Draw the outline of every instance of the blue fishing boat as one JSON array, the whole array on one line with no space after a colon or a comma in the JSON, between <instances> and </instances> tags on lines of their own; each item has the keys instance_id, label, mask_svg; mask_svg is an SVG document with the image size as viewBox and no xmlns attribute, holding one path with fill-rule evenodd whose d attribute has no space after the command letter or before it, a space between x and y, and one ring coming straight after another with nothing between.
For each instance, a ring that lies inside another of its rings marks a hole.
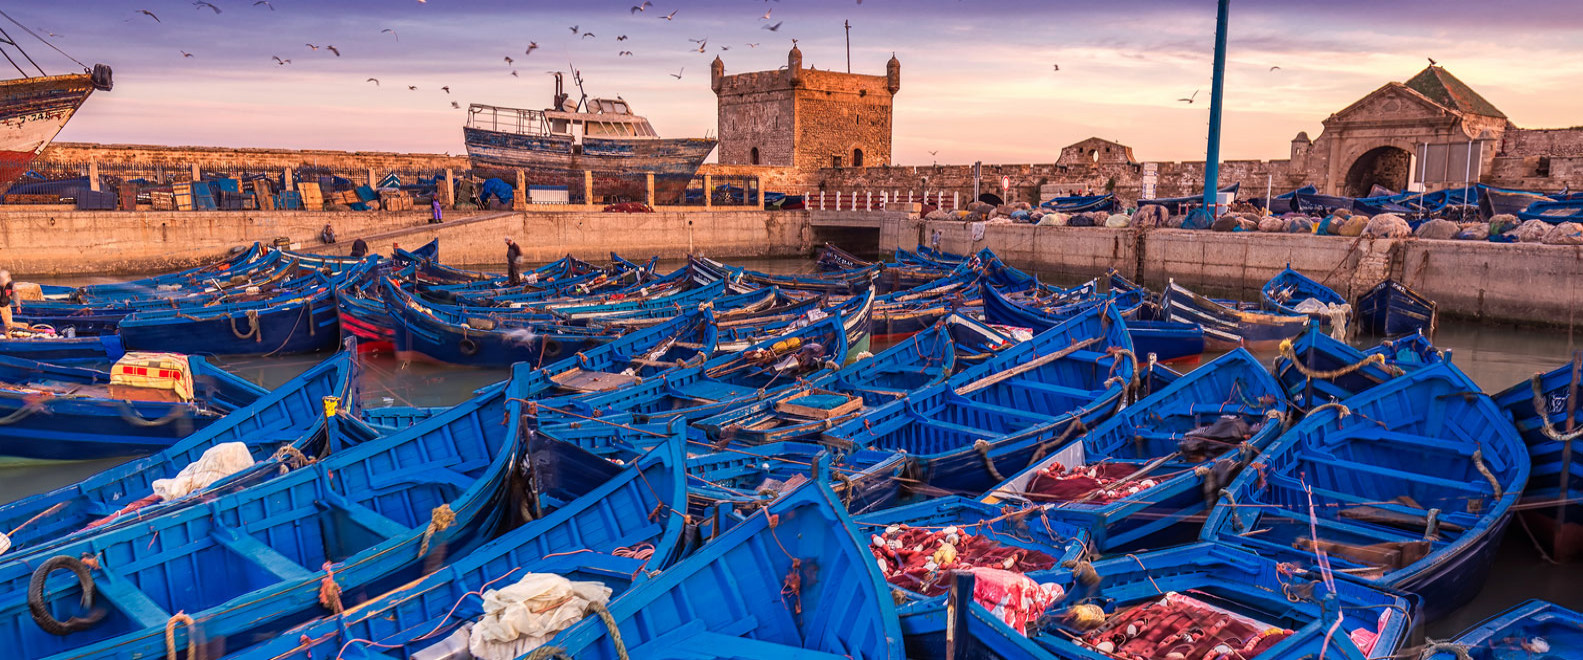
<instances>
[{"instance_id":1,"label":"blue fishing boat","mask_svg":"<svg viewBox=\"0 0 1583 660\"><path fill-rule=\"evenodd\" d=\"M1295 569L1247 551L1216 544L1197 544L1079 564L1039 583L1057 585L1069 606L1017 628L1003 619L1016 615L993 612L985 606L999 590L993 579L977 573L959 573L952 586L947 655L952 658L1088 660L1113 657L1146 658L1258 658L1262 660L1299 660L1303 658L1390 659L1409 644L1414 633L1413 602L1396 594L1338 578L1332 580L1313 570Z\"/></svg>"},{"instance_id":2,"label":"blue fishing boat","mask_svg":"<svg viewBox=\"0 0 1583 660\"><path fill-rule=\"evenodd\" d=\"M710 656L773 659L809 658L902 659L903 646L895 609L876 564L851 529L851 521L830 490L817 480L789 493L703 546L684 560L613 599L607 607L610 619L588 618L557 634L546 644L580 660L613 660L626 657L681 657L702 653Z\"/></svg>"},{"instance_id":3,"label":"blue fishing boat","mask_svg":"<svg viewBox=\"0 0 1583 660\"><path fill-rule=\"evenodd\" d=\"M1081 429L1092 427L1113 411L1135 378L1136 366L1123 320L1113 308L1091 309L954 376L944 384L930 387L835 426L823 434L823 442L838 449L861 448L907 452L916 463L914 479L959 492L981 491L1075 438Z\"/></svg>"},{"instance_id":4,"label":"blue fishing boat","mask_svg":"<svg viewBox=\"0 0 1583 660\"><path fill-rule=\"evenodd\" d=\"M822 248L816 260L816 265L819 270L827 272L852 270L872 266L874 262L862 259L835 245L827 242Z\"/></svg>"},{"instance_id":5,"label":"blue fishing boat","mask_svg":"<svg viewBox=\"0 0 1583 660\"><path fill-rule=\"evenodd\" d=\"M1288 315L1307 315L1313 323L1327 330L1337 326L1344 335L1353 310L1346 299L1338 293L1318 282L1294 270L1289 265L1261 287L1261 299L1264 310L1275 314Z\"/></svg>"},{"instance_id":6,"label":"blue fishing boat","mask_svg":"<svg viewBox=\"0 0 1583 660\"><path fill-rule=\"evenodd\" d=\"M140 310L121 320L117 329L127 350L160 350L202 355L280 355L328 350L339 342L339 326L334 281L321 275L315 275L316 283L301 289L289 291L276 298L260 302Z\"/></svg>"},{"instance_id":7,"label":"blue fishing boat","mask_svg":"<svg viewBox=\"0 0 1583 660\"><path fill-rule=\"evenodd\" d=\"M200 631L206 637L246 645L272 637L286 628L352 606L431 572L424 564L463 554L490 538L506 512L501 504L509 471L521 453L522 407L516 386L496 385L491 404L456 408L378 442L361 444L235 493L55 548L51 560L40 563L8 555L0 566L0 617L7 621L5 644L26 657L118 658L161 655L167 651L167 624L183 610L193 621L183 632ZM103 600L104 615L73 618L70 614L89 588ZM78 573L75 580L47 580L58 567ZM98 558L91 568L77 559L85 552Z\"/></svg>"},{"instance_id":8,"label":"blue fishing boat","mask_svg":"<svg viewBox=\"0 0 1583 660\"><path fill-rule=\"evenodd\" d=\"M1583 646L1583 614L1550 602L1535 599L1524 602L1486 620L1448 641L1432 643L1422 656L1423 660L1515 660L1531 658L1558 659L1576 657Z\"/></svg>"},{"instance_id":9,"label":"blue fishing boat","mask_svg":"<svg viewBox=\"0 0 1583 660\"><path fill-rule=\"evenodd\" d=\"M489 589L509 586L530 573L552 573L573 579L599 581L621 592L650 572L665 569L678 558L686 523L687 494L679 423L671 439L607 478L598 473L583 477L582 492L569 502L502 535L416 581L377 596L339 616L318 618L231 657L237 660L309 660L348 653L397 654L406 658L428 647L444 647L447 639L460 631L464 647L467 636L466 626L486 616L481 594ZM547 469L535 451L535 473Z\"/></svg>"},{"instance_id":10,"label":"blue fishing boat","mask_svg":"<svg viewBox=\"0 0 1583 660\"><path fill-rule=\"evenodd\" d=\"M1043 505L1047 515L1090 531L1094 548L1103 552L1162 546L1196 535L1198 525L1189 522L1205 513L1219 491L1283 430L1287 407L1281 387L1253 355L1240 348L1182 376L1173 383L1128 406L1077 439L991 489L983 501L993 504Z\"/></svg>"},{"instance_id":11,"label":"blue fishing boat","mask_svg":"<svg viewBox=\"0 0 1583 660\"><path fill-rule=\"evenodd\" d=\"M252 383L211 365L204 358L140 353L122 360L111 372L0 356L0 456L37 460L82 460L144 454L162 449L260 398L266 392Z\"/></svg>"},{"instance_id":12,"label":"blue fishing boat","mask_svg":"<svg viewBox=\"0 0 1583 660\"><path fill-rule=\"evenodd\" d=\"M1125 317L1130 312L1134 314L1143 306L1145 291L1138 289L1122 292L1118 295L1072 303L1056 308L1037 308L1017 300L986 284L982 289L985 320L995 324L1029 328L1036 333L1046 330L1085 308L1097 304L1113 304ZM1168 321L1143 321L1127 318L1127 329L1133 343L1133 349L1140 357L1152 354L1160 361L1164 362L1197 356L1203 353L1205 345L1204 330L1196 324Z\"/></svg>"},{"instance_id":13,"label":"blue fishing boat","mask_svg":"<svg viewBox=\"0 0 1583 660\"><path fill-rule=\"evenodd\" d=\"M1343 400L1403 374L1406 370L1391 363L1385 352L1366 353L1332 337L1313 325L1299 337L1281 343L1274 364L1275 373L1293 404L1301 410L1329 402Z\"/></svg>"},{"instance_id":14,"label":"blue fishing boat","mask_svg":"<svg viewBox=\"0 0 1583 660\"><path fill-rule=\"evenodd\" d=\"M721 279L738 284L754 284L762 286L775 286L784 289L842 295L855 295L872 288L872 283L881 269L881 264L876 264L849 270L800 275L764 273L724 264L704 257L692 256L689 260L690 265L696 270L711 274L714 279Z\"/></svg>"},{"instance_id":15,"label":"blue fishing boat","mask_svg":"<svg viewBox=\"0 0 1583 660\"><path fill-rule=\"evenodd\" d=\"M224 443L243 443L257 462L266 460L286 445L303 455L319 455L324 451L301 441L312 438L324 415L323 398L336 397L339 416L357 415L356 363L349 352L339 352L254 401L161 451L114 466L77 482L0 505L0 526L9 531L10 553L24 552L35 546L67 540L94 523L101 523L166 501L153 490L153 481L175 478L182 469L199 461L205 453Z\"/></svg>"},{"instance_id":16,"label":"blue fishing boat","mask_svg":"<svg viewBox=\"0 0 1583 660\"><path fill-rule=\"evenodd\" d=\"M1259 455L1260 468L1244 471L1220 496L1220 504L1211 511L1200 538L1252 550L1266 557L1316 571L1327 567L1340 578L1418 594L1423 598L1426 619L1431 621L1468 601L1483 586L1503 531L1530 475L1529 454L1509 419L1469 378L1449 362L1425 367L1371 388L1336 405L1317 407Z\"/></svg>"},{"instance_id":17,"label":"blue fishing boat","mask_svg":"<svg viewBox=\"0 0 1583 660\"><path fill-rule=\"evenodd\" d=\"M1110 194L1102 195L1084 195L1056 197L1041 203L1039 207L1052 212L1071 213L1092 212L1096 211L1113 212L1116 207L1116 201L1114 195Z\"/></svg>"},{"instance_id":18,"label":"blue fishing boat","mask_svg":"<svg viewBox=\"0 0 1583 660\"><path fill-rule=\"evenodd\" d=\"M522 362L535 366L586 351L609 341L615 336L596 328L547 324L542 322L511 321L509 317L467 316L425 305L405 291L387 283L383 289L387 311L395 324L393 342L397 355L405 359L425 359L453 364L500 367Z\"/></svg>"},{"instance_id":19,"label":"blue fishing boat","mask_svg":"<svg viewBox=\"0 0 1583 660\"><path fill-rule=\"evenodd\" d=\"M1437 307L1436 303L1396 280L1386 279L1359 297L1354 311L1360 330L1377 336L1394 337L1420 332L1433 337L1437 327Z\"/></svg>"},{"instance_id":20,"label":"blue fishing boat","mask_svg":"<svg viewBox=\"0 0 1583 660\"><path fill-rule=\"evenodd\" d=\"M1534 375L1530 380L1517 383L1494 396L1496 403L1511 417L1528 448L1532 469L1529 484L1524 492L1525 510L1521 512L1527 525L1543 543L1545 552L1555 561L1572 562L1583 557L1583 490L1583 413L1578 404L1583 371L1583 353L1575 353L1571 361L1546 373Z\"/></svg>"},{"instance_id":21,"label":"blue fishing boat","mask_svg":"<svg viewBox=\"0 0 1583 660\"><path fill-rule=\"evenodd\" d=\"M1554 201L1538 201L1531 204L1517 214L1517 218L1524 221L1538 219L1552 224L1583 221L1583 200L1577 199Z\"/></svg>"},{"instance_id":22,"label":"blue fishing boat","mask_svg":"<svg viewBox=\"0 0 1583 660\"><path fill-rule=\"evenodd\" d=\"M118 335L110 334L97 336L70 337L57 335L38 335L27 337L12 336L0 338L0 355L10 356L58 364L87 362L106 363L114 362L125 354Z\"/></svg>"},{"instance_id":23,"label":"blue fishing boat","mask_svg":"<svg viewBox=\"0 0 1583 660\"><path fill-rule=\"evenodd\" d=\"M1278 345L1280 341L1294 337L1301 333L1309 322L1309 316L1257 312L1256 305L1214 300L1187 289L1171 280L1162 296L1160 306L1163 320L1199 325L1203 330L1206 350L1227 351L1243 346L1252 350L1268 350Z\"/></svg>"}]
</instances>

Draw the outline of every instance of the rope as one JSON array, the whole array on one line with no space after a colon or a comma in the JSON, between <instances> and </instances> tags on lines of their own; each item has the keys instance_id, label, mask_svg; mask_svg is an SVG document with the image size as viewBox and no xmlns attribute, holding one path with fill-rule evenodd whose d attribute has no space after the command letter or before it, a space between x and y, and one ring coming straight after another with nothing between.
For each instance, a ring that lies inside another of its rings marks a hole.
<instances>
[{"instance_id":1,"label":"rope","mask_svg":"<svg viewBox=\"0 0 1583 660\"><path fill-rule=\"evenodd\" d=\"M39 398L28 401L21 407L4 417L0 417L0 425L9 425L23 420L32 415L33 413L45 410L43 399Z\"/></svg>"},{"instance_id":2,"label":"rope","mask_svg":"<svg viewBox=\"0 0 1583 660\"><path fill-rule=\"evenodd\" d=\"M177 656L175 641L175 628L178 623L183 624L187 627L187 660L201 660L198 650L195 620L183 612L178 612L167 621L164 634L165 638L167 660L176 660Z\"/></svg>"},{"instance_id":3,"label":"rope","mask_svg":"<svg viewBox=\"0 0 1583 660\"><path fill-rule=\"evenodd\" d=\"M1426 646L1420 658L1426 660L1435 654L1443 652L1452 654L1458 660L1472 660L1471 656L1466 645L1459 644L1448 642L1436 642L1430 641Z\"/></svg>"},{"instance_id":4,"label":"rope","mask_svg":"<svg viewBox=\"0 0 1583 660\"><path fill-rule=\"evenodd\" d=\"M326 573L325 577L321 579L318 595L319 603L334 614L340 614L345 610L341 600L341 587L333 579L332 562L324 562L323 569Z\"/></svg>"},{"instance_id":5,"label":"rope","mask_svg":"<svg viewBox=\"0 0 1583 660\"><path fill-rule=\"evenodd\" d=\"M1502 498L1503 490L1499 482L1490 470L1484 463L1482 455L1482 448L1480 447L1473 452L1471 459L1476 469L1488 480L1492 487L1493 491L1493 498L1498 501Z\"/></svg>"},{"instance_id":6,"label":"rope","mask_svg":"<svg viewBox=\"0 0 1583 660\"><path fill-rule=\"evenodd\" d=\"M1404 373L1400 368L1387 364L1384 354L1375 354L1367 356L1362 360L1352 364L1331 370L1312 370L1305 366L1295 353L1291 339L1281 341L1279 348L1280 356L1287 358L1293 367L1305 377L1318 380L1330 380L1350 374L1370 364L1378 364L1388 373L1392 376L1400 376Z\"/></svg>"},{"instance_id":7,"label":"rope","mask_svg":"<svg viewBox=\"0 0 1583 660\"><path fill-rule=\"evenodd\" d=\"M184 416L186 410L180 406L173 406L164 416L151 420L140 415L135 408L125 401L117 401L120 416L130 424L144 428L161 426L169 423Z\"/></svg>"},{"instance_id":8,"label":"rope","mask_svg":"<svg viewBox=\"0 0 1583 660\"><path fill-rule=\"evenodd\" d=\"M525 660L576 660L566 652L563 647L546 645L537 648L525 656Z\"/></svg>"},{"instance_id":9,"label":"rope","mask_svg":"<svg viewBox=\"0 0 1583 660\"><path fill-rule=\"evenodd\" d=\"M1439 515L1442 511L1438 508L1430 508L1426 515L1426 527L1424 537L1427 540L1436 540L1439 536Z\"/></svg>"},{"instance_id":10,"label":"rope","mask_svg":"<svg viewBox=\"0 0 1583 660\"><path fill-rule=\"evenodd\" d=\"M987 441L983 439L979 439L974 442L973 447L980 455L987 471L997 482L1005 480L994 464L989 454L992 445Z\"/></svg>"},{"instance_id":11,"label":"rope","mask_svg":"<svg viewBox=\"0 0 1583 660\"><path fill-rule=\"evenodd\" d=\"M291 469L300 469L316 462L315 458L309 457L292 445L283 445L272 455L270 459L282 464L282 474Z\"/></svg>"},{"instance_id":12,"label":"rope","mask_svg":"<svg viewBox=\"0 0 1583 660\"><path fill-rule=\"evenodd\" d=\"M245 316L248 321L250 329L248 333L243 333L237 329L234 317L229 318L230 329L238 339L245 340L252 338L257 342L262 343L261 334L259 330L259 318L257 310L245 310Z\"/></svg>"},{"instance_id":13,"label":"rope","mask_svg":"<svg viewBox=\"0 0 1583 660\"><path fill-rule=\"evenodd\" d=\"M427 555L430 542L433 535L450 527L456 521L456 515L446 502L431 510L431 520L422 537L419 556Z\"/></svg>"},{"instance_id":14,"label":"rope","mask_svg":"<svg viewBox=\"0 0 1583 660\"><path fill-rule=\"evenodd\" d=\"M1564 434L1557 430L1549 419L1545 410L1542 389L1542 373L1535 373L1531 379L1534 409L1540 420L1542 433L1552 440L1559 442L1567 442L1583 436L1583 427L1579 427L1569 432Z\"/></svg>"},{"instance_id":15,"label":"rope","mask_svg":"<svg viewBox=\"0 0 1583 660\"><path fill-rule=\"evenodd\" d=\"M0 10L0 16L2 16L22 29L23 31L37 39L47 46L81 66L86 70L90 68L85 64L60 49L47 40L37 34L20 22L11 17L2 10Z\"/></svg>"}]
</instances>

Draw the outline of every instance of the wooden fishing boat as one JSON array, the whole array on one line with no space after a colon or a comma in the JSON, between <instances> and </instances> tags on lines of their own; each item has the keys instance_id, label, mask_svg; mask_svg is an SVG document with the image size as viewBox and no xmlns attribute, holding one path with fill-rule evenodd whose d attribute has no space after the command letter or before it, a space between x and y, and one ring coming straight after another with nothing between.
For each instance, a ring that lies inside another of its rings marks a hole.
<instances>
[{"instance_id":1,"label":"wooden fishing boat","mask_svg":"<svg viewBox=\"0 0 1583 660\"><path fill-rule=\"evenodd\" d=\"M1318 571L1295 569L1247 551L1216 544L1196 544L1079 564L1079 570L1097 577L1090 586L1079 581L1073 569L1063 569L1055 578L1039 582L1059 586L1068 603L1081 596L1082 602L1020 630L984 606L990 593L998 591L994 582L977 573L958 573L952 586L948 641L944 657L956 658L1077 660L1123 656L1140 658L1231 657L1285 660L1318 657L1383 660L1397 656L1413 636L1412 602L1398 595L1343 579L1327 580Z\"/></svg>"},{"instance_id":2,"label":"wooden fishing boat","mask_svg":"<svg viewBox=\"0 0 1583 660\"><path fill-rule=\"evenodd\" d=\"M679 563L623 593L609 603L610 625L598 618L585 619L558 634L547 643L580 660L615 660L619 657L680 657L701 652L717 657L750 657L768 660L798 658L901 659L904 653L895 610L875 563L851 530L850 519L829 489L816 479L784 496L711 541ZM622 648L616 648L609 625L619 631Z\"/></svg>"},{"instance_id":3,"label":"wooden fishing boat","mask_svg":"<svg viewBox=\"0 0 1583 660\"><path fill-rule=\"evenodd\" d=\"M607 342L615 336L595 328L547 324L540 322L514 322L502 317L465 317L420 303L408 292L386 283L383 288L387 312L395 323L393 341L397 356L403 359L425 359L453 364L500 367L523 361L534 366L575 355Z\"/></svg>"},{"instance_id":4,"label":"wooden fishing boat","mask_svg":"<svg viewBox=\"0 0 1583 660\"><path fill-rule=\"evenodd\" d=\"M1307 315L1313 323L1329 331L1334 326L1338 326L1344 335L1353 310L1346 299L1335 291L1293 269L1289 265L1271 279L1261 288L1261 299L1264 310L1275 314L1288 315ZM1321 308L1315 309L1316 303Z\"/></svg>"},{"instance_id":5,"label":"wooden fishing boat","mask_svg":"<svg viewBox=\"0 0 1583 660\"><path fill-rule=\"evenodd\" d=\"M0 337L0 355L10 356L58 364L69 363L94 362L106 363L113 362L126 354L116 334L80 337L41 333L35 327L33 336L18 336L16 332L7 337Z\"/></svg>"},{"instance_id":6,"label":"wooden fishing boat","mask_svg":"<svg viewBox=\"0 0 1583 660\"><path fill-rule=\"evenodd\" d=\"M1398 358L1397 344L1390 341L1366 351L1361 351L1320 331L1317 327L1311 327L1299 337L1281 343L1274 365L1275 374L1294 406L1303 410L1329 402L1343 400L1412 370L1445 359L1439 352L1421 352L1416 343L1402 345L1409 346L1402 358Z\"/></svg>"},{"instance_id":7,"label":"wooden fishing boat","mask_svg":"<svg viewBox=\"0 0 1583 660\"><path fill-rule=\"evenodd\" d=\"M1245 308L1250 305L1216 301L1193 292L1177 284L1172 279L1161 298L1161 313L1167 321L1199 325L1203 331L1206 349L1213 351L1228 351L1242 346L1256 351L1273 349L1283 340L1298 336L1309 322L1309 316L1267 313Z\"/></svg>"},{"instance_id":8,"label":"wooden fishing boat","mask_svg":"<svg viewBox=\"0 0 1583 660\"><path fill-rule=\"evenodd\" d=\"M1420 332L1432 337L1437 329L1437 307L1436 303L1396 280L1386 279L1359 297L1354 310L1360 330L1377 336L1394 337Z\"/></svg>"},{"instance_id":9,"label":"wooden fishing boat","mask_svg":"<svg viewBox=\"0 0 1583 660\"><path fill-rule=\"evenodd\" d=\"M1078 430L1091 427L1110 414L1135 378L1135 361L1126 358L1132 349L1122 320L1114 309L1099 308L1086 311L953 377L945 383L916 392L902 400L886 404L824 432L822 442L839 449L863 448L906 452L915 460L915 479L958 492L980 492L1076 437Z\"/></svg>"},{"instance_id":10,"label":"wooden fishing boat","mask_svg":"<svg viewBox=\"0 0 1583 660\"><path fill-rule=\"evenodd\" d=\"M818 465L817 474L828 475L827 484L851 514L856 515L892 506L904 496L903 480L908 458L902 453L857 451L837 462L824 447L815 443L790 441L769 443L706 453L696 453L688 458L690 512L715 534L734 526L755 510L771 502L810 477L810 466ZM707 443L689 439L690 451L697 452L710 448Z\"/></svg>"},{"instance_id":11,"label":"wooden fishing boat","mask_svg":"<svg viewBox=\"0 0 1583 660\"><path fill-rule=\"evenodd\" d=\"M985 319L991 323L1028 328L1036 333L1044 331L1088 307L1098 304L1114 304L1124 317L1136 313L1144 304L1145 292L1141 289L1125 291L1116 297L1094 298L1053 308L1036 308L1014 298L987 284L982 289ZM1159 361L1165 362L1197 356L1203 353L1205 345L1204 330L1196 324L1170 321L1141 321L1128 317L1127 328L1136 353L1142 357L1153 353Z\"/></svg>"},{"instance_id":12,"label":"wooden fishing boat","mask_svg":"<svg viewBox=\"0 0 1583 660\"><path fill-rule=\"evenodd\" d=\"M4 101L0 108L0 178L0 184L11 184L27 171L31 162L43 151L91 94L96 90L109 91L113 85L111 68L107 65L97 64L90 70L72 74L30 76L25 73L21 77L0 81L0 96ZM6 42L14 48L18 43L8 38Z\"/></svg>"},{"instance_id":13,"label":"wooden fishing boat","mask_svg":"<svg viewBox=\"0 0 1583 660\"><path fill-rule=\"evenodd\" d=\"M161 350L206 355L277 355L312 352L333 348L339 340L339 325L335 292L339 281L315 274L313 284L300 289L289 290L274 299L253 303L235 303L137 311L121 320L117 329L127 350Z\"/></svg>"},{"instance_id":14,"label":"wooden fishing boat","mask_svg":"<svg viewBox=\"0 0 1583 660\"><path fill-rule=\"evenodd\" d=\"M687 492L679 424L672 438L615 473L579 475L583 492L562 506L505 533L437 571L371 599L339 616L318 618L229 657L239 660L305 660L366 651L410 656L430 646L443 646L446 639L461 630L465 646L466 632L462 627L484 616L482 601L467 596L510 585L527 573L553 573L574 579L596 580L622 591L649 571L663 570L677 559L686 526ZM550 469L541 458L553 452L533 452L535 476ZM635 550L646 547L653 553L645 558Z\"/></svg>"},{"instance_id":15,"label":"wooden fishing boat","mask_svg":"<svg viewBox=\"0 0 1583 660\"><path fill-rule=\"evenodd\" d=\"M832 306L814 305L807 307L796 307L755 317L720 322L718 352L722 354L743 351L767 337L784 334L831 316L841 316L846 340L846 353L842 356L836 356L841 363L855 360L858 355L871 347L874 309L876 297L871 289L861 294L850 297ZM828 304L830 299L822 297L817 299Z\"/></svg>"},{"instance_id":16,"label":"wooden fishing boat","mask_svg":"<svg viewBox=\"0 0 1583 660\"><path fill-rule=\"evenodd\" d=\"M1433 643L1421 657L1425 660L1504 660L1508 658L1563 658L1575 656L1583 644L1583 614L1548 601L1534 599L1524 602L1490 618L1467 630L1449 641Z\"/></svg>"},{"instance_id":17,"label":"wooden fishing boat","mask_svg":"<svg viewBox=\"0 0 1583 660\"><path fill-rule=\"evenodd\" d=\"M161 354L140 354L125 358L110 372L0 356L0 455L31 460L81 460L144 454L162 449L258 399L266 392L252 383L211 365L204 358Z\"/></svg>"},{"instance_id":18,"label":"wooden fishing boat","mask_svg":"<svg viewBox=\"0 0 1583 660\"><path fill-rule=\"evenodd\" d=\"M1044 505L1047 515L1090 531L1094 548L1106 553L1141 547L1160 547L1196 535L1198 525L1190 523L1214 502L1205 494L1217 492L1283 430L1287 408L1283 391L1261 363L1243 348L1219 357L1122 410L1077 439L991 489L984 497L984 502Z\"/></svg>"},{"instance_id":19,"label":"wooden fishing boat","mask_svg":"<svg viewBox=\"0 0 1583 660\"><path fill-rule=\"evenodd\" d=\"M805 383L780 393L696 422L695 426L722 444L752 445L813 439L821 432L872 407L900 399L915 391L942 382L954 371L955 355L949 335L943 326L937 325L876 355L845 366L817 379L805 379Z\"/></svg>"},{"instance_id":20,"label":"wooden fishing boat","mask_svg":"<svg viewBox=\"0 0 1583 660\"><path fill-rule=\"evenodd\" d=\"M875 264L850 270L799 275L764 273L726 264L710 259L694 255L689 257L690 266L696 270L710 275L714 279L740 284L755 284L761 286L775 286L783 289L840 295L855 295L872 288L872 284L882 265Z\"/></svg>"},{"instance_id":21,"label":"wooden fishing boat","mask_svg":"<svg viewBox=\"0 0 1583 660\"><path fill-rule=\"evenodd\" d=\"M816 265L819 270L827 272L852 270L872 266L874 262L862 259L835 245L827 242L822 248L816 260Z\"/></svg>"},{"instance_id":22,"label":"wooden fishing boat","mask_svg":"<svg viewBox=\"0 0 1583 660\"><path fill-rule=\"evenodd\" d=\"M175 613L185 611L205 638L243 647L273 637L286 628L360 602L431 572L425 564L464 554L489 538L504 516L503 493L507 476L520 454L522 405L510 384L495 387L490 404L459 407L382 440L353 447L241 491L220 496L212 501L58 547L53 558L42 565L8 556L0 566L0 617L7 621L6 644L27 657L118 658L159 655L167 652L167 625ZM103 600L104 616L60 620L87 589L94 589ZM79 580L46 580L57 566L79 571ZM91 569L76 559L85 552L99 557ZM29 578L42 583L42 588L29 588Z\"/></svg>"},{"instance_id":23,"label":"wooden fishing boat","mask_svg":"<svg viewBox=\"0 0 1583 660\"><path fill-rule=\"evenodd\" d=\"M1260 469L1244 471L1224 492L1205 524L1201 539L1245 548L1275 560L1314 570L1327 563L1340 579L1356 579L1375 586L1415 593L1423 598L1426 619L1432 621L1468 601L1481 588L1507 523L1530 475L1527 451L1506 415L1466 375L1449 363L1441 362L1388 381L1335 405L1317 407L1259 455Z\"/></svg>"},{"instance_id":24,"label":"wooden fishing boat","mask_svg":"<svg viewBox=\"0 0 1583 660\"><path fill-rule=\"evenodd\" d=\"M1532 470L1524 498L1523 520L1549 556L1558 562L1573 562L1583 558L1583 429L1583 411L1578 404L1583 371L1583 353L1575 353L1571 361L1546 373L1536 374L1528 381L1515 384L1494 396L1496 403L1511 417L1528 448Z\"/></svg>"},{"instance_id":25,"label":"wooden fishing boat","mask_svg":"<svg viewBox=\"0 0 1583 660\"><path fill-rule=\"evenodd\" d=\"M244 443L256 461L265 461L286 445L302 455L322 455L327 447L316 447L305 441L315 440L325 412L322 399L335 396L339 416L358 415L356 392L357 364L348 351L338 352L254 401L158 452L111 467L75 483L0 505L0 526L9 531L10 554L27 551L34 547L69 540L93 523L130 514L165 502L152 489L154 480L171 479L214 447L226 443Z\"/></svg>"}]
</instances>

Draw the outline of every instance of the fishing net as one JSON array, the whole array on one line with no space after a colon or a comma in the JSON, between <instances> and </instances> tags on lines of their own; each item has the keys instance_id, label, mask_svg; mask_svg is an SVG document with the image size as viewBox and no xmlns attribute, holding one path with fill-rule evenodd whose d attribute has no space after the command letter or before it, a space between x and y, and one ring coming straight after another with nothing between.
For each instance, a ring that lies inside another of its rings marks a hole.
<instances>
[{"instance_id":1,"label":"fishing net","mask_svg":"<svg viewBox=\"0 0 1583 660\"><path fill-rule=\"evenodd\" d=\"M1386 213L1375 216L1368 221L1363 230L1364 233L1370 236L1388 238L1406 238L1412 234L1412 230L1406 220L1395 214Z\"/></svg>"},{"instance_id":2,"label":"fishing net","mask_svg":"<svg viewBox=\"0 0 1583 660\"><path fill-rule=\"evenodd\" d=\"M1124 228L1129 226L1131 222L1130 217L1124 214L1110 214L1104 223L1106 227L1115 228Z\"/></svg>"},{"instance_id":3,"label":"fishing net","mask_svg":"<svg viewBox=\"0 0 1583 660\"><path fill-rule=\"evenodd\" d=\"M1349 304L1329 304L1321 302L1313 298L1307 298L1293 306L1296 311L1306 314L1323 314L1330 319L1332 337L1344 340L1347 334L1347 327L1352 309Z\"/></svg>"},{"instance_id":4,"label":"fishing net","mask_svg":"<svg viewBox=\"0 0 1583 660\"><path fill-rule=\"evenodd\" d=\"M987 568L1023 573L1048 570L1054 567L1056 560L1045 552L1001 544L982 534L974 534L955 526L933 529L900 524L888 526L881 534L871 535L870 548L888 582L900 588L930 596L944 594L949 588L950 571Z\"/></svg>"},{"instance_id":5,"label":"fishing net","mask_svg":"<svg viewBox=\"0 0 1583 660\"><path fill-rule=\"evenodd\" d=\"M1287 221L1280 218L1271 216L1273 217L1266 217L1260 220L1258 226L1258 231L1273 233L1282 232L1286 231Z\"/></svg>"},{"instance_id":6,"label":"fishing net","mask_svg":"<svg viewBox=\"0 0 1583 660\"><path fill-rule=\"evenodd\" d=\"M1578 245L1583 244L1583 225L1571 222L1565 222L1556 225L1547 233L1543 240L1545 244L1560 245Z\"/></svg>"},{"instance_id":7,"label":"fishing net","mask_svg":"<svg viewBox=\"0 0 1583 660\"><path fill-rule=\"evenodd\" d=\"M1114 657L1156 659L1175 658L1215 658L1219 657L1252 658L1292 635L1292 631L1223 609L1184 594L1169 592L1159 598L1112 615L1099 627L1082 635L1079 643Z\"/></svg>"},{"instance_id":8,"label":"fishing net","mask_svg":"<svg viewBox=\"0 0 1583 660\"><path fill-rule=\"evenodd\" d=\"M1435 240L1447 240L1455 238L1461 229L1454 223L1441 219L1433 219L1421 224L1414 234L1419 238Z\"/></svg>"},{"instance_id":9,"label":"fishing net","mask_svg":"<svg viewBox=\"0 0 1583 660\"><path fill-rule=\"evenodd\" d=\"M1530 220L1523 223L1511 232L1515 234L1518 241L1526 243L1533 242L1542 242L1551 229L1551 225L1543 220Z\"/></svg>"}]
</instances>

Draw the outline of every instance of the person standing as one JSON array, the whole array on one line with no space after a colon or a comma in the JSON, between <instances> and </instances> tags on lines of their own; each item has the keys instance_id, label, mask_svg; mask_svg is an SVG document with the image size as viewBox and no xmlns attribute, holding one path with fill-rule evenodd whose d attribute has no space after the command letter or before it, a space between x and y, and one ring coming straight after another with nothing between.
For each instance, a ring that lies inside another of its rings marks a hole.
<instances>
[{"instance_id":1,"label":"person standing","mask_svg":"<svg viewBox=\"0 0 1583 660\"><path fill-rule=\"evenodd\" d=\"M355 239L351 247L350 256L354 258L361 258L367 255L368 251L368 247L365 241L360 237Z\"/></svg>"},{"instance_id":2,"label":"person standing","mask_svg":"<svg viewBox=\"0 0 1583 660\"><path fill-rule=\"evenodd\" d=\"M431 200L432 214L431 224L437 224L442 222L442 207L438 197L436 196Z\"/></svg>"},{"instance_id":3,"label":"person standing","mask_svg":"<svg viewBox=\"0 0 1583 660\"><path fill-rule=\"evenodd\" d=\"M8 271L0 270L0 321L3 321L5 334L9 337L13 326L13 306L19 306L14 289L14 284Z\"/></svg>"},{"instance_id":4,"label":"person standing","mask_svg":"<svg viewBox=\"0 0 1583 660\"><path fill-rule=\"evenodd\" d=\"M506 259L507 265L508 283L513 286L521 284L521 277L519 267L519 262L521 258L521 249L509 236L504 240L507 245Z\"/></svg>"}]
</instances>

